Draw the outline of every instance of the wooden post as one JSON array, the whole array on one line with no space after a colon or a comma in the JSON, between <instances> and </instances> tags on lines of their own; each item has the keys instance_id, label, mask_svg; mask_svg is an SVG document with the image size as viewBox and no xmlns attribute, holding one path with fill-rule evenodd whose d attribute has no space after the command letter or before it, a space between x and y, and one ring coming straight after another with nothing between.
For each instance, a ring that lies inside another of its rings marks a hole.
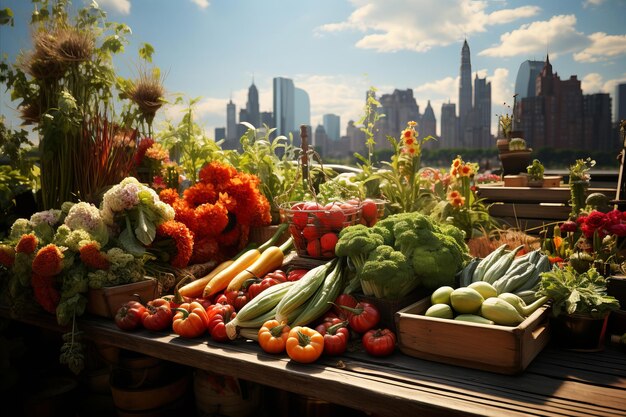
<instances>
[{"instance_id":1,"label":"wooden post","mask_svg":"<svg viewBox=\"0 0 626 417\"><path fill-rule=\"evenodd\" d=\"M308 183L309 179L308 150L308 139L307 126L303 124L300 127L301 144L302 154L301 158L302 164L303 181L304 189L308 191L309 185Z\"/></svg>"},{"instance_id":2,"label":"wooden post","mask_svg":"<svg viewBox=\"0 0 626 417\"><path fill-rule=\"evenodd\" d=\"M620 133L622 141L622 148L620 152L618 157L620 161L620 165L617 183L616 185L615 208L619 208L619 206L623 206L626 202L622 200L623 197L626 192L626 179L624 173L624 165L626 154L626 120L621 120L620 125Z\"/></svg>"}]
</instances>

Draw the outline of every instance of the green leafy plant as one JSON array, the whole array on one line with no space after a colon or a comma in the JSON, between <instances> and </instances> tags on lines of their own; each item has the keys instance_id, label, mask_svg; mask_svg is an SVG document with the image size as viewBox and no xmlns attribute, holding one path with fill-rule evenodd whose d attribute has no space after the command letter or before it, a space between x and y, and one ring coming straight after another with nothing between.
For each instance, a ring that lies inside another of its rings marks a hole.
<instances>
[{"instance_id":1,"label":"green leafy plant","mask_svg":"<svg viewBox=\"0 0 626 417\"><path fill-rule=\"evenodd\" d=\"M619 308L619 303L614 297L606 295L606 279L593 267L582 273L577 272L572 266L566 266L562 269L555 265L551 271L542 273L537 296L546 296L552 300L552 310L555 317L561 314L582 314L594 317L603 317L609 312Z\"/></svg>"},{"instance_id":2,"label":"green leafy plant","mask_svg":"<svg viewBox=\"0 0 626 417\"><path fill-rule=\"evenodd\" d=\"M297 180L299 176L298 166L292 162L297 159L298 149L293 143L293 138L280 135L271 140L275 128L271 129L266 125L258 129L246 122L241 122L248 129L240 139L242 153L233 152L228 155L230 162L244 172L258 176L261 181L259 186L261 191L270 203L272 218L272 224L280 223L279 206L284 203L303 199L305 192L301 181Z\"/></svg>"},{"instance_id":3,"label":"green leafy plant","mask_svg":"<svg viewBox=\"0 0 626 417\"><path fill-rule=\"evenodd\" d=\"M534 159L531 165L527 166L527 171L530 180L537 181L543 180L544 174L544 167L542 163L537 159Z\"/></svg>"}]
</instances>

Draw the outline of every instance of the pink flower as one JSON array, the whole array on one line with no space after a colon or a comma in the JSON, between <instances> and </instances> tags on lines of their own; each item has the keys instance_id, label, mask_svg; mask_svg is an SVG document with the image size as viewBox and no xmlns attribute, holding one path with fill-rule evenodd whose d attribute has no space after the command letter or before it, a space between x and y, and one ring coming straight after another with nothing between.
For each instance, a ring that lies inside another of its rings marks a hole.
<instances>
[{"instance_id":1,"label":"pink flower","mask_svg":"<svg viewBox=\"0 0 626 417\"><path fill-rule=\"evenodd\" d=\"M578 228L578 226L576 222L570 220L565 222L560 225L560 228L561 232L576 232Z\"/></svg>"},{"instance_id":2,"label":"pink flower","mask_svg":"<svg viewBox=\"0 0 626 417\"><path fill-rule=\"evenodd\" d=\"M608 227L608 231L612 234L619 237L623 237L626 236L626 224L615 224Z\"/></svg>"}]
</instances>

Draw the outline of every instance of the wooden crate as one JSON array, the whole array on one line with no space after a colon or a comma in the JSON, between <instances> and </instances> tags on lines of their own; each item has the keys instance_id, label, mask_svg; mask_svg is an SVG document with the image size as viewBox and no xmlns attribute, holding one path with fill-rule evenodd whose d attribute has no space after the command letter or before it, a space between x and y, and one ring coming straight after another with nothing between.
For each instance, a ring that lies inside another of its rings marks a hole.
<instances>
[{"instance_id":1,"label":"wooden crate","mask_svg":"<svg viewBox=\"0 0 626 417\"><path fill-rule=\"evenodd\" d=\"M536 311L517 327L481 324L429 317L422 315L431 305L429 298L425 298L395 313L399 349L405 354L424 359L505 374L514 374L521 373L547 344L550 336L549 321L549 308L545 306Z\"/></svg>"}]
</instances>

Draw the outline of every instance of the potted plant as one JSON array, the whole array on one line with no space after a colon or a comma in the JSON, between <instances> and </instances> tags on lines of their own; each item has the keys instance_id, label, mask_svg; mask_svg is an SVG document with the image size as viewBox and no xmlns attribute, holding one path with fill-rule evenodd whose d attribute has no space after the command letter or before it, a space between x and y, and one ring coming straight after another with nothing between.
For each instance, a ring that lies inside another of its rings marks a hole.
<instances>
[{"instance_id":1,"label":"potted plant","mask_svg":"<svg viewBox=\"0 0 626 417\"><path fill-rule=\"evenodd\" d=\"M528 186L535 187L542 187L544 178L544 167L542 163L538 159L534 159L531 165L528 165L526 169L528 174Z\"/></svg>"},{"instance_id":2,"label":"potted plant","mask_svg":"<svg viewBox=\"0 0 626 417\"><path fill-rule=\"evenodd\" d=\"M528 148L525 140L520 137L514 137L509 142L508 152L501 152L499 155L503 169L503 175L516 175L522 173L526 173L526 167L530 164L530 160L532 149Z\"/></svg>"},{"instance_id":3,"label":"potted plant","mask_svg":"<svg viewBox=\"0 0 626 417\"><path fill-rule=\"evenodd\" d=\"M619 302L613 297L606 294L606 279L593 267L582 273L577 272L572 266L567 265L562 269L555 265L551 271L541 274L541 279L537 293L538 296L547 296L552 302L552 312L553 316L551 322L554 340L564 348L583 351L601 351L604 347L607 323L610 312L619 308Z\"/></svg>"}]
</instances>

